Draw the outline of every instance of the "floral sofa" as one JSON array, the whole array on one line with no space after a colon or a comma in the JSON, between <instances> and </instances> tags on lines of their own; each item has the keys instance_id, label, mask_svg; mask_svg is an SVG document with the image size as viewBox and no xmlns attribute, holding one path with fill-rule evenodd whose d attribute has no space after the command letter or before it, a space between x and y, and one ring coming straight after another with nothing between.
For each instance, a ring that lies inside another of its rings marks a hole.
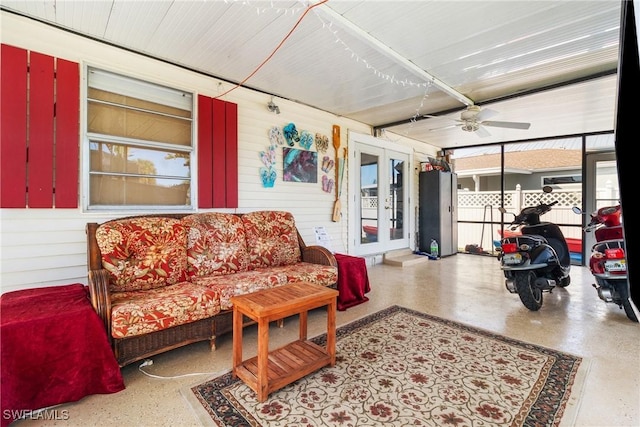
<instances>
[{"instance_id":1,"label":"floral sofa","mask_svg":"<svg viewBox=\"0 0 640 427\"><path fill-rule=\"evenodd\" d=\"M87 224L88 264L88 283L93 306L103 320L119 365L123 366L153 355L197 341L209 340L213 351L217 337L232 330L232 296L300 281L335 287L337 280L337 261L325 247L305 245L290 213L281 211L257 211L243 214L215 213L145 215Z\"/></svg>"}]
</instances>

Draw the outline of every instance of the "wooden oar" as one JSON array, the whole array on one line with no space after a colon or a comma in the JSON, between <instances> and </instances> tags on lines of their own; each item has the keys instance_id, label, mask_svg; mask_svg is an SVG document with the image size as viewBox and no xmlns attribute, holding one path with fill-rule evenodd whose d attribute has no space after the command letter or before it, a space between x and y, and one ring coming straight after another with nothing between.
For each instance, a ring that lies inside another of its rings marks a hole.
<instances>
[{"instance_id":1,"label":"wooden oar","mask_svg":"<svg viewBox=\"0 0 640 427\"><path fill-rule=\"evenodd\" d=\"M337 186L338 184L338 198L342 197L341 196L342 185L344 177L344 171L346 167L347 157L347 148L343 148L343 154L341 159L340 157L339 166L339 180Z\"/></svg>"},{"instance_id":2,"label":"wooden oar","mask_svg":"<svg viewBox=\"0 0 640 427\"><path fill-rule=\"evenodd\" d=\"M335 187L334 185L336 195L333 212L332 219L333 222L337 222L340 220L341 212L341 207L339 189L338 185L339 177L339 149L341 144L340 139L340 127L337 125L333 125L332 139L332 143L335 150L335 172L336 176L335 181Z\"/></svg>"}]
</instances>

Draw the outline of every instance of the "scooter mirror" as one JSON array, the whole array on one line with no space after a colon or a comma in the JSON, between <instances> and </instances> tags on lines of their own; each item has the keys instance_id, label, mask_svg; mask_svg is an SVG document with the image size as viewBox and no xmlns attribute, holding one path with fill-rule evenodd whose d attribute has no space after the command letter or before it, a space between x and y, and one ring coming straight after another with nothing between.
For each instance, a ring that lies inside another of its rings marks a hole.
<instances>
[{"instance_id":1,"label":"scooter mirror","mask_svg":"<svg viewBox=\"0 0 640 427\"><path fill-rule=\"evenodd\" d=\"M507 213L507 211L504 207L500 207L498 208L499 212L501 212L503 214Z\"/></svg>"},{"instance_id":2,"label":"scooter mirror","mask_svg":"<svg viewBox=\"0 0 640 427\"><path fill-rule=\"evenodd\" d=\"M544 186L542 189L544 193L551 193L553 190L554 189L550 186Z\"/></svg>"},{"instance_id":3,"label":"scooter mirror","mask_svg":"<svg viewBox=\"0 0 640 427\"><path fill-rule=\"evenodd\" d=\"M582 208L580 208L576 206L574 206L573 208L572 206L572 211L576 214L581 214L583 213L581 209Z\"/></svg>"}]
</instances>

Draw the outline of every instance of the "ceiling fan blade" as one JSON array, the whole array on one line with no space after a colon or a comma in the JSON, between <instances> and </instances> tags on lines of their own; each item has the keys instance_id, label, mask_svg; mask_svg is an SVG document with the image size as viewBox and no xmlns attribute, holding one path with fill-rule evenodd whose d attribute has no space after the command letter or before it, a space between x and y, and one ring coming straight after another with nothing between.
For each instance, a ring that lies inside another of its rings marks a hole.
<instances>
[{"instance_id":1,"label":"ceiling fan blade","mask_svg":"<svg viewBox=\"0 0 640 427\"><path fill-rule=\"evenodd\" d=\"M493 110L486 108L488 109L482 109L476 116L476 120L480 122L488 119L497 115L498 113L497 111Z\"/></svg>"},{"instance_id":2,"label":"ceiling fan blade","mask_svg":"<svg viewBox=\"0 0 640 427\"><path fill-rule=\"evenodd\" d=\"M519 129L525 130L530 128L531 123L519 122L494 121L483 121L481 124L484 126L500 127L504 128Z\"/></svg>"},{"instance_id":3,"label":"ceiling fan blade","mask_svg":"<svg viewBox=\"0 0 640 427\"><path fill-rule=\"evenodd\" d=\"M427 114L425 114L421 116L423 117L441 119L443 119L451 121L461 122L461 120L448 117L444 116L439 116Z\"/></svg>"},{"instance_id":4,"label":"ceiling fan blade","mask_svg":"<svg viewBox=\"0 0 640 427\"><path fill-rule=\"evenodd\" d=\"M448 125L440 127L434 128L429 129L429 131L435 131L448 129L458 127L462 125L460 124L451 124L453 125Z\"/></svg>"},{"instance_id":5,"label":"ceiling fan blade","mask_svg":"<svg viewBox=\"0 0 640 427\"><path fill-rule=\"evenodd\" d=\"M482 138L486 137L491 136L490 132L483 127L484 126L479 126L479 128L475 131L476 135L477 135Z\"/></svg>"}]
</instances>

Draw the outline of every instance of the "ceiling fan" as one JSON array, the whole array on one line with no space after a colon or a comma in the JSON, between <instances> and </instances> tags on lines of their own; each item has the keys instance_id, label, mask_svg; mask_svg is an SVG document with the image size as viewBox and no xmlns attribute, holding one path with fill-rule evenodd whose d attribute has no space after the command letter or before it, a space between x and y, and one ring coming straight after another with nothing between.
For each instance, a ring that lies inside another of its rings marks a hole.
<instances>
[{"instance_id":1,"label":"ceiling fan","mask_svg":"<svg viewBox=\"0 0 640 427\"><path fill-rule=\"evenodd\" d=\"M455 127L460 127L463 131L476 133L480 137L490 136L490 133L483 127L500 127L505 128L526 130L530 128L530 123L522 122L492 121L486 120L498 114L496 111L489 109L481 109L479 106L471 105L461 112L460 119L452 119L443 116L423 115L423 117L438 118L443 118L454 121L459 123L446 126L430 129L430 131L440 130Z\"/></svg>"}]
</instances>

